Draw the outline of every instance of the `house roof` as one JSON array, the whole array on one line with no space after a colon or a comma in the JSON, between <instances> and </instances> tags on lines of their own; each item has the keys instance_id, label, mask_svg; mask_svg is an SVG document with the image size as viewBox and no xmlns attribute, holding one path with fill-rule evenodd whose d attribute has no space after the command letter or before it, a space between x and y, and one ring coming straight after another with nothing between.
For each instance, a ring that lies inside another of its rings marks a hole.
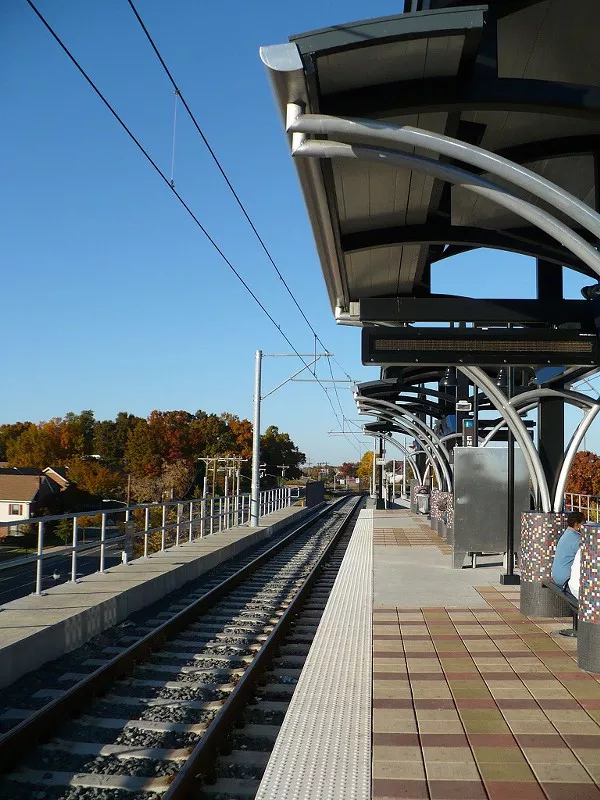
<instances>
[{"instance_id":1,"label":"house roof","mask_svg":"<svg viewBox=\"0 0 600 800\"><path fill-rule=\"evenodd\" d=\"M0 474L0 501L31 502L39 490L43 478L39 475L5 474Z\"/></svg>"},{"instance_id":2,"label":"house roof","mask_svg":"<svg viewBox=\"0 0 600 800\"><path fill-rule=\"evenodd\" d=\"M43 470L45 475L59 485L62 490L68 487L71 483L67 476L67 469L64 467L48 467Z\"/></svg>"}]
</instances>

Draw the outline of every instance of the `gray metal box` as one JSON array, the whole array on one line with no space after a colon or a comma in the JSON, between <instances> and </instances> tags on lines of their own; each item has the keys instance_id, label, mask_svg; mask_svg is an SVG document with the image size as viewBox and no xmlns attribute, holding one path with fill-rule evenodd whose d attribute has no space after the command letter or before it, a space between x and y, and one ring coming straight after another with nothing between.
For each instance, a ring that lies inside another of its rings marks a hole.
<instances>
[{"instance_id":1,"label":"gray metal box","mask_svg":"<svg viewBox=\"0 0 600 800\"><path fill-rule=\"evenodd\" d=\"M466 553L473 552L506 552L507 520L507 493L508 489L507 470L508 454L506 448L456 447L454 451L454 549L453 566L461 569ZM521 512L530 510L530 482L523 455L519 448L515 447L515 553L520 547Z\"/></svg>"}]
</instances>

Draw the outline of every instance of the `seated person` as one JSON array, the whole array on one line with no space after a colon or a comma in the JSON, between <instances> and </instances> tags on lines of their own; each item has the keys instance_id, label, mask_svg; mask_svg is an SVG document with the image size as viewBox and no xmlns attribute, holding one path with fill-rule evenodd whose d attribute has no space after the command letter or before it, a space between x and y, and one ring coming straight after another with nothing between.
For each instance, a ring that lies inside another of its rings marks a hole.
<instances>
[{"instance_id":1,"label":"seated person","mask_svg":"<svg viewBox=\"0 0 600 800\"><path fill-rule=\"evenodd\" d=\"M580 512L572 512L567 515L567 527L563 533L557 545L551 572L552 580L561 587L565 588L569 580L571 572L571 567L580 545L580 530L582 525L586 519L584 514Z\"/></svg>"},{"instance_id":2,"label":"seated person","mask_svg":"<svg viewBox=\"0 0 600 800\"><path fill-rule=\"evenodd\" d=\"M580 569L580 558L581 550L578 549L575 556L571 569L570 577L568 583L567 590L577 599L579 599Z\"/></svg>"}]
</instances>

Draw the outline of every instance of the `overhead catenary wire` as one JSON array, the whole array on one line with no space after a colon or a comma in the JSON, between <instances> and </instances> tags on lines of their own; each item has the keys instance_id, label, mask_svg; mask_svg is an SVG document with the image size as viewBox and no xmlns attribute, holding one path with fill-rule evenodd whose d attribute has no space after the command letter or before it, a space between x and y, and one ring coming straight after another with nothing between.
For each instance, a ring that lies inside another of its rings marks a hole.
<instances>
[{"instance_id":1,"label":"overhead catenary wire","mask_svg":"<svg viewBox=\"0 0 600 800\"><path fill-rule=\"evenodd\" d=\"M175 91L207 149L216 166L227 185L231 193L251 228L256 238L290 297L311 331L316 340L326 351L327 349L315 330L284 277L232 183L181 91L147 27L141 17L132 0L127 0L130 7ZM347 378L351 378L346 372Z\"/></svg>"},{"instance_id":2,"label":"overhead catenary wire","mask_svg":"<svg viewBox=\"0 0 600 800\"><path fill-rule=\"evenodd\" d=\"M299 352L283 329L271 314L202 223L191 208L166 175L94 82L47 20L31 0L24 0L87 83L143 155L147 161L184 208L205 237L266 316L279 332L286 342L303 363L308 366ZM326 387L317 379L328 400L338 424L341 424ZM180 99L185 102L178 91Z\"/></svg>"}]
</instances>

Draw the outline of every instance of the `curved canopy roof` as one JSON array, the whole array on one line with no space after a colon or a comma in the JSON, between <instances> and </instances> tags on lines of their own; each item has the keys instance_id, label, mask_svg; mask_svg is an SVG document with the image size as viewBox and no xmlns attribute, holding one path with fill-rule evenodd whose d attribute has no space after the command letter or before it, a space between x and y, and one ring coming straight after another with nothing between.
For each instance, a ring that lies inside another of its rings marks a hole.
<instances>
[{"instance_id":1,"label":"curved canopy roof","mask_svg":"<svg viewBox=\"0 0 600 800\"><path fill-rule=\"evenodd\" d=\"M474 6L434 0L429 5L447 7L346 24L291 37L289 44L261 48L283 116L288 103L301 103L306 113L370 119L411 126L446 135L502 155L548 179L594 208L598 205L597 180L600 146L600 2L581 0L575 6L567 0L513 0ZM306 158L295 160L316 241L332 307L342 313L353 312L353 303L368 298L429 296L431 262L480 246L515 251L592 274L591 269L545 233L490 199L412 169L394 167L363 160ZM565 222L565 217L521 189L514 193Z\"/></svg>"}]
</instances>

